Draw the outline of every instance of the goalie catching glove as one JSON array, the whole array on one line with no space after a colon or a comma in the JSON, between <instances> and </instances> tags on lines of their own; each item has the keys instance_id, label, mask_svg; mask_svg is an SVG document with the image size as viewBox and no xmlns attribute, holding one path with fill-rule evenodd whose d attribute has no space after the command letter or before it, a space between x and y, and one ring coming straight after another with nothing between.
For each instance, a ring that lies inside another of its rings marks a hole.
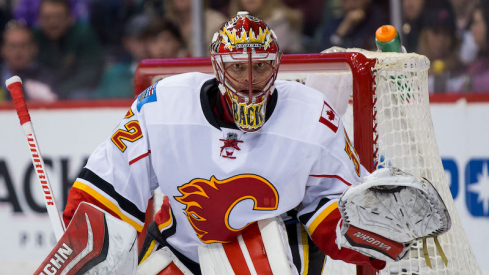
<instances>
[{"instance_id":1,"label":"goalie catching glove","mask_svg":"<svg viewBox=\"0 0 489 275\"><path fill-rule=\"evenodd\" d=\"M338 205L342 218L338 224L337 231L337 243L339 248L344 247L384 261L397 261L405 257L414 241L434 236L437 244L437 236L449 230L451 226L451 219L443 201L433 185L425 178L415 177L396 168L382 168L365 177L362 181L352 186L344 192L339 201Z\"/></svg>"}]
</instances>

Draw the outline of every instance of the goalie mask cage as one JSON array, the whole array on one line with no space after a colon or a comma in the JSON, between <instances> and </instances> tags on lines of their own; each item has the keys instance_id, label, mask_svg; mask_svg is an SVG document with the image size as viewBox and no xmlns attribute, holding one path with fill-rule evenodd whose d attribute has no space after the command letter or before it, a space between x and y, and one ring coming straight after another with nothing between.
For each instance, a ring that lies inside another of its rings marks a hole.
<instances>
[{"instance_id":1,"label":"goalie mask cage","mask_svg":"<svg viewBox=\"0 0 489 275\"><path fill-rule=\"evenodd\" d=\"M471 249L457 213L449 188L438 150L430 112L427 73L430 65L427 58L418 54L381 53L355 49L349 49L343 52L291 55L284 55L281 61L278 78L305 82L307 77L312 74L327 79L322 85L326 90L341 86L333 84L334 79L350 76L347 85L332 93L352 93L349 108L343 118L347 130L354 140L354 145L365 168L370 171L380 167L395 166L416 176L422 176L430 179L444 200L452 219L452 229L438 238L448 261L448 266L445 266L435 246L433 239L428 239L427 246L432 267L428 267L425 260L421 241L413 245L409 253L409 259L389 264L378 274L461 274L482 274ZM143 60L135 73L135 93L139 93L156 81L170 75L188 72L199 72L213 74L210 58L188 58L184 59ZM323 274L376 274L373 270L328 259Z\"/></svg>"}]
</instances>

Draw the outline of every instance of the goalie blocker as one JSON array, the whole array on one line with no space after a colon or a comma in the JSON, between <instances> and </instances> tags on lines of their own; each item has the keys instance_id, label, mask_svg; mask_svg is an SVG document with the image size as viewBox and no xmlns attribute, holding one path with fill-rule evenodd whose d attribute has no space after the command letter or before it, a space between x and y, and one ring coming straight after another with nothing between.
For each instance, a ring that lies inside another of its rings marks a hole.
<instances>
[{"instance_id":1,"label":"goalie blocker","mask_svg":"<svg viewBox=\"0 0 489 275\"><path fill-rule=\"evenodd\" d=\"M135 274L137 265L137 251L136 240L137 234L135 229L128 224L116 218L93 205L83 202L79 206L66 231L51 252L35 272L34 275L41 275L64 274L68 275L81 274L96 274L129 275Z\"/></svg>"}]
</instances>

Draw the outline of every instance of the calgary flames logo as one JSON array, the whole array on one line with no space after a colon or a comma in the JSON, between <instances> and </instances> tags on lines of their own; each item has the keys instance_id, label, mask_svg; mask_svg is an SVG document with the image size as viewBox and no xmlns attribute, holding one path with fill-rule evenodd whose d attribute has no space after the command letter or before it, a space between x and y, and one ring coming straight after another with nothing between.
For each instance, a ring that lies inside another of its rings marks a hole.
<instances>
[{"instance_id":1,"label":"calgary flames logo","mask_svg":"<svg viewBox=\"0 0 489 275\"><path fill-rule=\"evenodd\" d=\"M278 206L278 193L272 184L263 178L256 175L247 174L239 175L220 181L213 176L210 180L200 179L195 179L188 183L178 188L182 195L174 198L181 203L186 204L185 213L188 220L202 242L207 243L212 243L216 242L225 243L230 241L237 237L250 224L238 229L232 228L229 223L229 216L233 208L240 202L247 199L254 200L254 205L253 210L276 210Z\"/></svg>"}]
</instances>

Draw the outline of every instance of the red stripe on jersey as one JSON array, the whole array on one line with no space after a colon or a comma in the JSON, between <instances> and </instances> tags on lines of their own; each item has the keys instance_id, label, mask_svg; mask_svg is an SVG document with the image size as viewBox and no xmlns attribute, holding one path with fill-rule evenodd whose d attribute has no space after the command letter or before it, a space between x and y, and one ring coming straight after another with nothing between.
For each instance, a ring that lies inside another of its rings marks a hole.
<instances>
[{"instance_id":1,"label":"red stripe on jersey","mask_svg":"<svg viewBox=\"0 0 489 275\"><path fill-rule=\"evenodd\" d=\"M103 204L90 195L84 191L77 188L71 188L69 192L67 203L66 207L63 213L63 220L66 227L69 224L78 206L82 202L86 202L95 205L109 213L113 216L121 219L118 215Z\"/></svg>"},{"instance_id":2,"label":"red stripe on jersey","mask_svg":"<svg viewBox=\"0 0 489 275\"><path fill-rule=\"evenodd\" d=\"M349 186L353 185L347 181L339 176L335 175L308 175L312 177L325 178L335 178L340 180L344 183Z\"/></svg>"},{"instance_id":3,"label":"red stripe on jersey","mask_svg":"<svg viewBox=\"0 0 489 275\"><path fill-rule=\"evenodd\" d=\"M131 165L136 162L143 158L148 156L151 152L151 150L147 150L149 151L141 155L130 161L129 160L129 165Z\"/></svg>"},{"instance_id":4,"label":"red stripe on jersey","mask_svg":"<svg viewBox=\"0 0 489 275\"><path fill-rule=\"evenodd\" d=\"M243 254L240 246L237 239L235 239L235 240L229 243L224 243L222 244L228 260L230 263L232 268L235 273L235 275L251 275L250 271Z\"/></svg>"},{"instance_id":5,"label":"red stripe on jersey","mask_svg":"<svg viewBox=\"0 0 489 275\"><path fill-rule=\"evenodd\" d=\"M160 230L161 230L160 225L162 228L166 227L171 224L171 218L172 220L171 213L171 209L169 201L169 198L166 196L164 196L163 201L163 203L160 209L155 215L154 220Z\"/></svg>"},{"instance_id":6,"label":"red stripe on jersey","mask_svg":"<svg viewBox=\"0 0 489 275\"><path fill-rule=\"evenodd\" d=\"M254 265L256 272L263 275L268 274L273 274L272 272L264 246L263 240L257 223L253 223L253 224L249 226L247 230L242 234L242 236Z\"/></svg>"}]
</instances>

